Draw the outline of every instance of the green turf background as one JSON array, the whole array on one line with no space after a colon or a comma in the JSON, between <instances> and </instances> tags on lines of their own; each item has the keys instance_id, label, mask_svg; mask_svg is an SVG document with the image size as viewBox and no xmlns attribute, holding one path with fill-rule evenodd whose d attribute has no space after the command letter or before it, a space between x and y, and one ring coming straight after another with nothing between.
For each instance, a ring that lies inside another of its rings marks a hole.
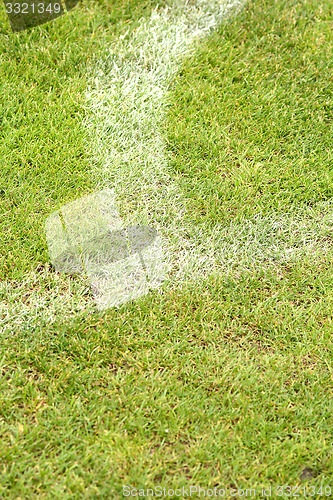
<instances>
[{"instance_id":1,"label":"green turf background","mask_svg":"<svg viewBox=\"0 0 333 500\"><path fill-rule=\"evenodd\" d=\"M42 26L18 33L12 33L2 3L0 15L0 173L0 278L23 278L26 272L49 260L44 232L44 223L47 216L63 204L95 190L92 184L92 157L82 123L84 118L84 95L91 73L88 69L104 54L107 46L116 34L122 33L129 24L135 25L135 20L149 13L154 3L134 0L121 2L94 1L81 3L70 13Z\"/></svg>"},{"instance_id":2,"label":"green turf background","mask_svg":"<svg viewBox=\"0 0 333 500\"><path fill-rule=\"evenodd\" d=\"M82 310L50 320L31 305L31 321L7 327L1 336L0 419L0 497L20 499L123 498L122 485L148 489L159 485L177 488L191 484L209 488L271 488L275 499L277 485L303 488L315 498L331 498L319 487L332 485L332 396L333 266L330 257L319 255L294 263L260 267L250 272L223 274L184 287L162 288L135 302L101 313ZM297 206L331 198L332 77L331 72L333 1L254 0L236 19L199 47L195 56L186 60L169 93L170 110L164 133L173 157L170 163L188 196L188 212L194 223L210 217L213 223L240 219L261 210L268 216ZM118 19L131 20L144 8L144 4L118 4L116 9L101 3L84 3L71 14L33 32L13 35L3 27L0 62L7 78L1 80L1 228L2 274L9 277L19 276L38 263L48 261L42 228L46 215L60 205L91 190L91 158L84 142L82 98L86 83L85 67L119 28ZM25 308L38 285L34 283L16 301Z\"/></svg>"}]
</instances>

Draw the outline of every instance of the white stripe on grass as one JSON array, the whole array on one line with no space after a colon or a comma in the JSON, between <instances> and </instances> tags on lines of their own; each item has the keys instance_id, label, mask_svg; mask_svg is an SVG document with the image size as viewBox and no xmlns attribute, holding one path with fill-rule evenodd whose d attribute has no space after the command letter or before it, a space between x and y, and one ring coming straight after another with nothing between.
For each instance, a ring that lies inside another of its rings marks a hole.
<instances>
[{"instance_id":1,"label":"white stripe on grass","mask_svg":"<svg viewBox=\"0 0 333 500\"><path fill-rule=\"evenodd\" d=\"M92 136L93 145L96 155L96 189L114 184L118 192L125 221L156 222L158 227L167 230L162 232L171 238L174 227L177 233L173 241L175 251L179 252L178 266L181 270L190 260L191 249L184 232L177 221L181 220L182 196L177 185L168 173L168 163L159 129L162 123L166 107L165 97L169 82L177 70L181 57L190 51L193 40L211 31L231 12L235 12L242 2L238 0L220 3L215 0L211 2L199 1L195 4L173 4L163 11L155 10L148 21L142 20L139 28L133 33L126 33L112 49L106 61L99 65L95 88L88 96L88 106L91 119L87 120ZM87 283L64 276L58 276L47 269L40 272L30 272L24 281L5 281L0 284L0 331L7 332L42 327L60 318L68 318L82 311L95 310ZM170 219L175 221L170 226Z\"/></svg>"},{"instance_id":2,"label":"white stripe on grass","mask_svg":"<svg viewBox=\"0 0 333 500\"><path fill-rule=\"evenodd\" d=\"M155 10L148 21L143 20L137 30L128 33L112 46L108 57L98 65L96 78L87 95L88 116L85 125L90 130L91 144L95 154L96 188L115 187L122 218L125 224L153 224L164 239L166 253L170 267L170 280L178 282L207 275L213 271L242 268L265 262L294 260L305 254L314 255L330 250L330 235L333 223L330 204L318 206L314 211L299 211L293 214L260 216L226 227L193 226L187 213L184 218L184 197L176 181L169 172L167 155L161 132L167 106L167 91L183 57L195 50L195 42L214 28L232 12L236 12L242 3L238 1L221 3L202 0L194 4L177 3L161 11ZM66 318L83 310L94 310L94 305L87 292L87 284L47 272L39 274L31 273L23 283L2 283L0 310L3 320L3 329L30 328L49 323L60 317Z\"/></svg>"},{"instance_id":3,"label":"white stripe on grass","mask_svg":"<svg viewBox=\"0 0 333 500\"><path fill-rule=\"evenodd\" d=\"M320 202L314 207L294 209L292 213L278 214L271 214L265 217L258 213L252 220L244 220L239 223L230 224L226 227L216 226L210 233L213 242L216 265L222 269L257 266L263 262L278 263L294 262L304 256L315 258L332 252L333 208L333 202Z\"/></svg>"},{"instance_id":4,"label":"white stripe on grass","mask_svg":"<svg viewBox=\"0 0 333 500\"><path fill-rule=\"evenodd\" d=\"M192 223L190 214L184 215L184 197L177 182L170 172L167 152L162 137L163 124L168 104L166 97L172 78L178 70L182 58L195 50L195 42L215 28L229 13L237 11L243 3L239 1L226 1L222 3L200 0L194 4L177 2L161 11L155 10L149 21L143 21L137 30L124 36L111 47L108 57L99 64L98 74L87 95L88 117L86 123L94 150L96 167L96 183L99 188L112 186L115 190L121 213L127 224L149 224L156 227L164 243L164 250L169 266L169 281L177 283L206 276L213 272L238 267L246 268L264 261L287 261L329 250L329 244L320 237L321 232L328 232L332 229L331 218L317 219L313 211L298 211L280 216L273 214L264 217L259 214L250 221L246 221L226 227L206 225L197 226Z\"/></svg>"},{"instance_id":5,"label":"white stripe on grass","mask_svg":"<svg viewBox=\"0 0 333 500\"><path fill-rule=\"evenodd\" d=\"M263 217L259 215L252 220L224 227L217 227L210 233L211 239L207 238L207 230L195 227L193 239L207 242L207 247L202 247L203 253L202 261L196 261L205 269L207 253L211 259L215 258L217 267L224 270L235 270L252 266L276 261L279 263L293 261L303 255L315 257L331 251L333 220L333 203L321 203L314 209L300 210L296 213L272 217ZM49 324L60 318L68 318L84 312L93 312L95 308L88 285L81 279L68 278L64 275L58 275L47 269L47 271L30 273L24 282L0 283L0 305L1 331L14 332L18 330L29 330Z\"/></svg>"},{"instance_id":6,"label":"white stripe on grass","mask_svg":"<svg viewBox=\"0 0 333 500\"><path fill-rule=\"evenodd\" d=\"M216 267L212 248L207 255L208 233L203 241L189 237L194 228L185 221L182 194L178 184L169 171L167 154L161 132L167 108L166 97L172 78L176 73L183 57L195 51L195 42L216 28L224 18L238 10L244 2L239 0L198 0L195 4L178 1L160 11L156 9L148 21L143 20L138 28L122 37L111 47L108 57L99 64L98 73L88 92L86 105L88 113L86 126L90 133L90 141L95 155L96 183L99 189L110 187L114 188L125 225L134 224L148 224L156 227L161 237L170 278L178 282L195 277L198 271L209 273Z\"/></svg>"},{"instance_id":7,"label":"white stripe on grass","mask_svg":"<svg viewBox=\"0 0 333 500\"><path fill-rule=\"evenodd\" d=\"M87 312L95 310L88 284L82 280L70 278L64 275L55 274L47 265L45 270L30 272L24 281L7 281L0 283L0 333L14 334L18 331L29 331L43 327L61 318L70 318L83 311Z\"/></svg>"}]
</instances>

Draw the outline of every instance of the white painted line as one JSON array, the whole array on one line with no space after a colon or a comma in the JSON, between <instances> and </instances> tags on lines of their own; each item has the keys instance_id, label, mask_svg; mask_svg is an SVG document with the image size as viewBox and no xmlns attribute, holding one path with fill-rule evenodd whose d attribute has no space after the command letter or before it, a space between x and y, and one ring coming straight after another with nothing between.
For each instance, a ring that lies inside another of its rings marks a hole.
<instances>
[{"instance_id":1,"label":"white painted line","mask_svg":"<svg viewBox=\"0 0 333 500\"><path fill-rule=\"evenodd\" d=\"M152 224L164 239L164 254L167 258L170 283L179 283L203 278L214 272L221 272L235 268L244 268L266 262L295 260L303 255L314 255L329 251L330 246L319 235L332 230L331 210L328 206L323 208L326 217L317 220L311 210L298 210L291 214L258 214L252 219L224 226L207 223L199 225L193 224L189 217L184 218L184 196L169 170L168 158L161 134L167 108L166 95L173 76L177 71L182 58L195 50L194 40L198 40L220 24L223 18L240 8L244 2L221 2L200 0L194 4L175 2L171 7L160 12L156 10L148 21L143 21L138 29L119 40L111 47L109 57L100 63L98 73L87 94L87 109L90 114L86 122L95 155L97 186L114 186L123 217L129 221Z\"/></svg>"},{"instance_id":2,"label":"white painted line","mask_svg":"<svg viewBox=\"0 0 333 500\"><path fill-rule=\"evenodd\" d=\"M221 1L200 0L191 4L178 1L161 11L155 10L148 21L143 20L138 29L124 36L111 47L108 59L100 62L96 78L87 92L87 105L88 117L85 124L90 133L90 139L95 156L96 174L96 183L99 189L113 186L126 224L146 224L156 227L162 238L163 252L166 258L169 280L179 283L213 271L215 267L213 243L206 231L204 240L195 237L192 226L185 222L183 194L169 171L168 159L161 133L167 108L166 95L173 76L177 71L183 57L195 51L194 41L204 37L220 24L223 19L235 12L245 3L239 0Z\"/></svg>"},{"instance_id":3,"label":"white painted line","mask_svg":"<svg viewBox=\"0 0 333 500\"><path fill-rule=\"evenodd\" d=\"M258 216L251 221L245 221L225 227L193 226L184 222L183 194L168 169L168 159L161 132L167 104L166 92L183 56L194 50L193 42L211 31L227 16L241 7L243 2L216 2L200 1L195 4L173 3L170 8L161 12L155 10L148 21L143 21L135 33L129 33L111 47L108 59L100 62L96 77L87 94L88 117L85 123L90 132L96 167L96 190L114 186L124 223L128 225L136 224L153 225L163 237L169 266L170 280L179 283L217 271L275 260L282 262L305 255L313 256L330 251L330 237L333 226L331 203L322 203L315 211L305 210L293 214ZM54 321L60 317L66 318L84 311L93 311L94 307L84 282L69 279L47 271L30 273L23 282L4 282L0 284L0 330L14 333L16 329L37 327Z\"/></svg>"}]
</instances>

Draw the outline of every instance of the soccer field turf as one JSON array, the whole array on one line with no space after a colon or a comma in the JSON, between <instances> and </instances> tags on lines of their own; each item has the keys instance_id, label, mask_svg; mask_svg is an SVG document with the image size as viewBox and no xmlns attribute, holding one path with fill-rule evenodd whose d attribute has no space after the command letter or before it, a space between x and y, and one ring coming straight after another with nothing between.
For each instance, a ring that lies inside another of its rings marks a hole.
<instances>
[{"instance_id":1,"label":"soccer field turf","mask_svg":"<svg viewBox=\"0 0 333 500\"><path fill-rule=\"evenodd\" d=\"M138 490L161 486L176 489L191 485L225 490L225 499L234 488L270 488L277 498L279 486L291 486L320 496L320 486L332 487L332 202L332 34L333 2L253 0L240 9L219 12L217 3L172 5L167 12L153 3L83 2L68 15L33 30L12 35L2 10L0 49L1 95L0 155L1 257L1 391L0 494L5 498L122 498L125 484ZM44 230L45 218L64 204L105 187L115 187L120 214L125 222L152 223L163 237L170 273L164 284L141 299L103 312L96 311L88 284L83 278L59 275L50 268Z\"/></svg>"}]
</instances>

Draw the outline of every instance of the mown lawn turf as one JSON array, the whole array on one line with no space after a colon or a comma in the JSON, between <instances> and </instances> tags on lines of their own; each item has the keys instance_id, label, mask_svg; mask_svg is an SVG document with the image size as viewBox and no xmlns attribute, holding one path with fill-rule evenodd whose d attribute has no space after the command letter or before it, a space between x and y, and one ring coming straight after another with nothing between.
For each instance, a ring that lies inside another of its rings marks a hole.
<instances>
[{"instance_id":1,"label":"mown lawn turf","mask_svg":"<svg viewBox=\"0 0 333 500\"><path fill-rule=\"evenodd\" d=\"M277 486L299 487L316 498L330 498L329 489L320 491L320 485L332 486L332 394L333 266L329 254L311 259L310 255L295 263L259 266L254 272L228 273L179 288L161 290L117 310L88 314L83 311L72 318L60 318L53 324L36 320L35 326L9 331L2 338L0 493L6 498L122 498L123 484L138 488L197 486L224 488L229 499L231 488L255 488L260 498L262 487L272 486L272 498L278 498ZM331 198L331 66L333 2L256 0L200 48L196 56L186 61L170 92L170 110L165 132L173 156L172 166L189 198L188 211L194 222L210 216L217 223L253 215L260 209L266 214L284 212L301 205Z\"/></svg>"},{"instance_id":2,"label":"mown lawn turf","mask_svg":"<svg viewBox=\"0 0 333 500\"><path fill-rule=\"evenodd\" d=\"M81 3L69 13L49 23L18 33L11 32L3 4L1 4L0 23L0 210L1 217L0 248L0 278L23 278L26 272L48 258L44 233L44 223L47 216L63 204L95 189L92 183L92 157L86 143L86 134L82 126L84 95L90 75L89 68L102 56L114 36L123 32L127 25L151 10L153 2L132 0L110 2L98 1Z\"/></svg>"},{"instance_id":3,"label":"mown lawn turf","mask_svg":"<svg viewBox=\"0 0 333 500\"><path fill-rule=\"evenodd\" d=\"M333 116L332 55L332 2L296 1L258 2L248 4L246 16L239 22L238 16L221 31L213 35L207 43L199 47L196 57L185 62L174 84L168 129L169 150L174 153L173 166L175 173L181 173L183 188L192 200L190 216L194 213L196 218L206 218L214 222L226 222L252 216L259 212L263 214L289 212L302 206L312 206L321 201L332 199L333 191L332 120Z\"/></svg>"}]
</instances>

